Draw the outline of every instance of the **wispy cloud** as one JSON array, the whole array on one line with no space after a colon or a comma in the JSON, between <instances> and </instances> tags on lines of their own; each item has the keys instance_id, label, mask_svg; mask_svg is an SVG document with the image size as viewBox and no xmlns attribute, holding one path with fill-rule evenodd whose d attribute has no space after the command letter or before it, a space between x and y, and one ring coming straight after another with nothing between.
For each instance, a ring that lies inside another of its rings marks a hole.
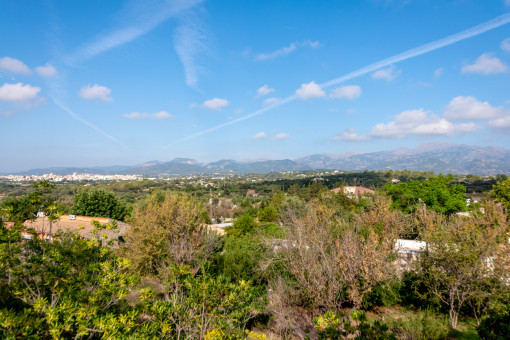
<instances>
[{"instance_id":1,"label":"wispy cloud","mask_svg":"<svg viewBox=\"0 0 510 340\"><path fill-rule=\"evenodd\" d=\"M271 139L279 141L288 139L290 136L286 133L277 133L276 135L271 138Z\"/></svg>"},{"instance_id":2,"label":"wispy cloud","mask_svg":"<svg viewBox=\"0 0 510 340\"><path fill-rule=\"evenodd\" d=\"M382 68L390 66L390 65L422 55L470 38L510 23L510 12L488 21L460 32L418 47L411 49L356 70L352 72L326 82L319 85L323 88L330 87L370 73ZM204 135L258 116L283 105L294 101L298 98L297 94L293 94L272 105L267 106L244 116L206 129L174 141L165 148L169 148L175 145Z\"/></svg>"},{"instance_id":3,"label":"wispy cloud","mask_svg":"<svg viewBox=\"0 0 510 340\"><path fill-rule=\"evenodd\" d=\"M444 68L440 67L441 68L437 68L433 73L433 74L436 79L440 78L444 71Z\"/></svg>"},{"instance_id":4,"label":"wispy cloud","mask_svg":"<svg viewBox=\"0 0 510 340\"><path fill-rule=\"evenodd\" d=\"M166 20L192 7L201 2L201 0L178 0L174 1L156 0L148 2L144 1L130 0L124 7L118 16L118 20L119 24L115 27L98 36L91 41L79 47L72 53L63 59L69 64L76 64L114 48L130 42L139 37L144 35Z\"/></svg>"},{"instance_id":5,"label":"wispy cloud","mask_svg":"<svg viewBox=\"0 0 510 340\"><path fill-rule=\"evenodd\" d=\"M266 84L261 87L257 89L257 95L260 96L264 96L269 94L273 92L274 92L274 88L271 88Z\"/></svg>"},{"instance_id":6,"label":"wispy cloud","mask_svg":"<svg viewBox=\"0 0 510 340\"><path fill-rule=\"evenodd\" d=\"M396 69L393 65L389 67L384 69L380 69L374 72L371 76L372 78L377 79L383 79L388 81L392 81L400 75L401 71Z\"/></svg>"},{"instance_id":7,"label":"wispy cloud","mask_svg":"<svg viewBox=\"0 0 510 340\"><path fill-rule=\"evenodd\" d=\"M357 85L347 85L332 90L330 94L330 98L343 98L352 100L360 97L362 92L361 87Z\"/></svg>"},{"instance_id":8,"label":"wispy cloud","mask_svg":"<svg viewBox=\"0 0 510 340\"><path fill-rule=\"evenodd\" d=\"M70 116L76 120L87 126L107 138L123 147L124 149L128 149L127 148L124 143L123 143L114 137L104 131L95 125L89 122L81 117L59 100L53 97L52 98L52 99L55 104L56 105Z\"/></svg>"},{"instance_id":9,"label":"wispy cloud","mask_svg":"<svg viewBox=\"0 0 510 340\"><path fill-rule=\"evenodd\" d=\"M265 105L271 105L277 103L282 99L280 98L275 97L271 97L266 99L265 99L262 104Z\"/></svg>"},{"instance_id":10,"label":"wispy cloud","mask_svg":"<svg viewBox=\"0 0 510 340\"><path fill-rule=\"evenodd\" d=\"M174 32L174 47L183 66L185 75L185 82L190 88L198 89L198 85L199 77L205 72L203 67L201 58L205 52L209 50L209 44L207 36L207 31L203 26L202 20L194 13L188 13L185 17L181 19L181 23Z\"/></svg>"},{"instance_id":11,"label":"wispy cloud","mask_svg":"<svg viewBox=\"0 0 510 340\"><path fill-rule=\"evenodd\" d=\"M321 44L317 41L306 40L301 42L294 42L287 46L285 46L274 51L266 53L261 53L256 55L255 60L268 60L277 58L294 52L300 47L318 48Z\"/></svg>"},{"instance_id":12,"label":"wispy cloud","mask_svg":"<svg viewBox=\"0 0 510 340\"><path fill-rule=\"evenodd\" d=\"M508 72L508 68L499 58L495 57L488 53L485 53L476 59L476 61L472 64L467 65L462 68L462 73L475 73L487 75L494 74L504 73Z\"/></svg>"},{"instance_id":13,"label":"wispy cloud","mask_svg":"<svg viewBox=\"0 0 510 340\"><path fill-rule=\"evenodd\" d=\"M47 64L43 66L39 66L35 68L35 72L41 76L48 78L56 76L58 73L54 66L48 63Z\"/></svg>"},{"instance_id":14,"label":"wispy cloud","mask_svg":"<svg viewBox=\"0 0 510 340\"><path fill-rule=\"evenodd\" d=\"M507 38L503 40L500 45L500 48L505 51L510 52L510 38Z\"/></svg>"},{"instance_id":15,"label":"wispy cloud","mask_svg":"<svg viewBox=\"0 0 510 340\"><path fill-rule=\"evenodd\" d=\"M266 133L264 132L260 132L256 134L252 137L255 139L263 139L267 137Z\"/></svg>"},{"instance_id":16,"label":"wispy cloud","mask_svg":"<svg viewBox=\"0 0 510 340\"><path fill-rule=\"evenodd\" d=\"M369 136L361 135L356 132L354 128L349 128L345 130L344 131L341 135L337 135L332 138L333 140L337 140L353 142L358 142L365 141L369 140Z\"/></svg>"},{"instance_id":17,"label":"wispy cloud","mask_svg":"<svg viewBox=\"0 0 510 340\"><path fill-rule=\"evenodd\" d=\"M7 71L11 73L24 74L31 74L31 69L21 61L17 59L9 57L5 56L7 57L0 58L0 70L2 70Z\"/></svg>"},{"instance_id":18,"label":"wispy cloud","mask_svg":"<svg viewBox=\"0 0 510 340\"><path fill-rule=\"evenodd\" d=\"M111 96L111 89L107 87L96 84L92 85L87 85L82 87L79 93L80 97L87 99L92 100L96 99L104 101L112 101L113 99Z\"/></svg>"},{"instance_id":19,"label":"wispy cloud","mask_svg":"<svg viewBox=\"0 0 510 340\"><path fill-rule=\"evenodd\" d=\"M127 114L122 114L122 118L123 117L127 119L148 119L161 120L175 118L175 116L165 111L160 111L156 113L146 113L134 112Z\"/></svg>"}]
</instances>

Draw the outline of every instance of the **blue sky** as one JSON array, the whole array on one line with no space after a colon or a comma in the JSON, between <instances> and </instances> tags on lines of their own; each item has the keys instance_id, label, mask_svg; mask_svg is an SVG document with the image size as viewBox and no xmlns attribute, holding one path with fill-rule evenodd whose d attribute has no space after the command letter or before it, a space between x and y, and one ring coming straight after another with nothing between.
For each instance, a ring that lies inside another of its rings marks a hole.
<instances>
[{"instance_id":1,"label":"blue sky","mask_svg":"<svg viewBox=\"0 0 510 340\"><path fill-rule=\"evenodd\" d=\"M273 159L293 158L318 153L370 152L440 141L476 145L510 146L510 0L465 0L255 1L150 0L146 1L37 1L20 0L0 2L0 171L8 172L49 166L89 166L142 163L151 160L167 161L177 157L191 157L199 161Z\"/></svg>"}]
</instances>

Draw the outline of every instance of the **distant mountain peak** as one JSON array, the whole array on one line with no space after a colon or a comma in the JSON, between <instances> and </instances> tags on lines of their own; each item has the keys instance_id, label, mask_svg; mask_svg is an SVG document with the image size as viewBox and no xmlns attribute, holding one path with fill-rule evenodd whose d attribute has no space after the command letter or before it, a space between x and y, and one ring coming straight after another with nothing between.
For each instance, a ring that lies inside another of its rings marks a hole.
<instances>
[{"instance_id":1,"label":"distant mountain peak","mask_svg":"<svg viewBox=\"0 0 510 340\"><path fill-rule=\"evenodd\" d=\"M169 162L170 163L188 164L192 165L197 164L199 163L195 160L190 158L176 158Z\"/></svg>"},{"instance_id":2,"label":"distant mountain peak","mask_svg":"<svg viewBox=\"0 0 510 340\"><path fill-rule=\"evenodd\" d=\"M510 174L510 150L498 147L488 146L475 146L438 142L420 144L417 148L399 148L392 150L367 153L352 152L341 154L315 154L292 160L288 159L247 161L243 162L229 159L225 159L204 164L190 158L176 158L169 162L150 161L136 166L126 166L79 168L64 167L56 168L36 169L18 173L20 175L41 175L47 173L63 174L82 173L111 174L134 174L152 176L162 176L227 173L244 174L254 173L259 174L288 171L325 170L340 170L351 171L380 170L384 171L390 169L396 170L431 171L438 173L448 173L485 175Z\"/></svg>"}]
</instances>

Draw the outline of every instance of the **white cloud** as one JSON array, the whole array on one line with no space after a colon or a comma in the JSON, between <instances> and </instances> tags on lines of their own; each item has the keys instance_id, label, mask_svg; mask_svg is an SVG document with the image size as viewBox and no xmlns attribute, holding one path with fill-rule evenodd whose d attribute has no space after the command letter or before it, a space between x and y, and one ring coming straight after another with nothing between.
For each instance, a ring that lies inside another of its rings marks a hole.
<instances>
[{"instance_id":1,"label":"white cloud","mask_svg":"<svg viewBox=\"0 0 510 340\"><path fill-rule=\"evenodd\" d=\"M92 85L91 87L91 85L83 86L80 91L79 94L82 98L87 99L97 99L105 101L111 101L113 100L111 96L111 91L112 90L107 87L96 84Z\"/></svg>"},{"instance_id":2,"label":"white cloud","mask_svg":"<svg viewBox=\"0 0 510 340\"><path fill-rule=\"evenodd\" d=\"M40 76L47 77L53 77L57 75L58 73L54 66L48 63L47 64L43 66L39 66L35 68L36 74L37 72Z\"/></svg>"},{"instance_id":3,"label":"white cloud","mask_svg":"<svg viewBox=\"0 0 510 340\"><path fill-rule=\"evenodd\" d=\"M166 119L175 118L175 116L165 111L161 111L159 112L150 114L148 113L133 112L128 114L122 114L122 117L129 119L154 119L159 120Z\"/></svg>"},{"instance_id":4,"label":"white cloud","mask_svg":"<svg viewBox=\"0 0 510 340\"><path fill-rule=\"evenodd\" d=\"M306 84L306 83L301 85L300 89L296 90L296 95L301 99L306 100L306 99L323 97L326 95L324 91L320 86L313 81L309 82L311 83Z\"/></svg>"},{"instance_id":5,"label":"white cloud","mask_svg":"<svg viewBox=\"0 0 510 340\"><path fill-rule=\"evenodd\" d=\"M440 67L441 68L436 69L433 74L435 78L439 78L442 74L444 72L444 68Z\"/></svg>"},{"instance_id":6,"label":"white cloud","mask_svg":"<svg viewBox=\"0 0 510 340\"><path fill-rule=\"evenodd\" d=\"M269 94L273 92L274 92L274 90L273 88L269 88L266 84L264 85L258 89L257 88L257 92L258 96L264 96Z\"/></svg>"},{"instance_id":7,"label":"white cloud","mask_svg":"<svg viewBox=\"0 0 510 340\"><path fill-rule=\"evenodd\" d=\"M488 75L491 74L495 74L504 73L508 71L508 67L503 63L496 57L492 57L490 53L486 53L479 56L473 64L467 65L462 68L462 73L476 73Z\"/></svg>"},{"instance_id":8,"label":"white cloud","mask_svg":"<svg viewBox=\"0 0 510 340\"><path fill-rule=\"evenodd\" d=\"M506 6L510 6L510 0L505 0L505 4Z\"/></svg>"},{"instance_id":9,"label":"white cloud","mask_svg":"<svg viewBox=\"0 0 510 340\"><path fill-rule=\"evenodd\" d=\"M371 76L374 79L384 79L388 81L392 81L400 75L401 71L396 69L394 66L391 66L385 69L380 69L374 72Z\"/></svg>"},{"instance_id":10,"label":"white cloud","mask_svg":"<svg viewBox=\"0 0 510 340\"><path fill-rule=\"evenodd\" d=\"M509 115L496 119L489 121L489 126L494 128L497 129L507 130L510 131L510 113Z\"/></svg>"},{"instance_id":11,"label":"white cloud","mask_svg":"<svg viewBox=\"0 0 510 340\"><path fill-rule=\"evenodd\" d=\"M325 87L333 86L370 73L387 66L415 58L443 48L464 40L469 39L507 24L510 22L510 17L503 15L462 31L408 50L368 65L344 75L332 79L324 83ZM262 108L226 123L222 123L179 139L168 144L166 148L172 147L176 145L216 131L252 118L257 117L270 111L268 108ZM286 103L290 103L297 99L296 94L283 99L282 102Z\"/></svg>"},{"instance_id":12,"label":"white cloud","mask_svg":"<svg viewBox=\"0 0 510 340\"><path fill-rule=\"evenodd\" d=\"M214 99L207 100L203 103L203 107L214 110L220 110L228 105L229 105L229 101L225 99L219 98L212 98Z\"/></svg>"},{"instance_id":13,"label":"white cloud","mask_svg":"<svg viewBox=\"0 0 510 340\"><path fill-rule=\"evenodd\" d=\"M341 87L335 89L331 91L330 96L332 98L339 98L354 99L360 97L362 92L361 87L357 85L349 85Z\"/></svg>"},{"instance_id":14,"label":"white cloud","mask_svg":"<svg viewBox=\"0 0 510 340\"><path fill-rule=\"evenodd\" d=\"M255 139L262 139L267 137L267 136L265 132L260 132L256 134L252 137Z\"/></svg>"},{"instance_id":15,"label":"white cloud","mask_svg":"<svg viewBox=\"0 0 510 340\"><path fill-rule=\"evenodd\" d=\"M463 132L472 132L479 128L473 123L454 124L447 120L436 115L427 113L422 109L414 110L405 111L397 115L393 121L386 124L381 123L374 126L371 131L370 135L374 137L385 138L402 138L409 135L422 136L448 136Z\"/></svg>"},{"instance_id":16,"label":"white cloud","mask_svg":"<svg viewBox=\"0 0 510 340\"><path fill-rule=\"evenodd\" d=\"M270 105L281 101L281 99L276 97L270 97L272 98L267 98L267 99L263 101L263 105Z\"/></svg>"},{"instance_id":17,"label":"white cloud","mask_svg":"<svg viewBox=\"0 0 510 340\"><path fill-rule=\"evenodd\" d=\"M489 120L500 116L503 112L503 108L493 107L487 102L482 102L471 96L457 96L450 101L450 102L446 107L444 113L444 118L452 121L465 120Z\"/></svg>"},{"instance_id":18,"label":"white cloud","mask_svg":"<svg viewBox=\"0 0 510 340\"><path fill-rule=\"evenodd\" d=\"M337 135L332 138L333 140L352 141L357 142L361 141L365 141L369 139L368 136L358 134L353 128L349 128L345 130L344 131L341 135Z\"/></svg>"},{"instance_id":19,"label":"white cloud","mask_svg":"<svg viewBox=\"0 0 510 340\"><path fill-rule=\"evenodd\" d=\"M35 87L28 84L24 85L21 83L12 84L4 83L0 88L0 101L17 102L25 102L30 100L36 98L41 89L40 87Z\"/></svg>"},{"instance_id":20,"label":"white cloud","mask_svg":"<svg viewBox=\"0 0 510 340\"><path fill-rule=\"evenodd\" d=\"M284 140L289 138L289 135L285 133L278 133L271 139L276 140Z\"/></svg>"},{"instance_id":21,"label":"white cloud","mask_svg":"<svg viewBox=\"0 0 510 340\"><path fill-rule=\"evenodd\" d=\"M158 119L166 119L175 118L175 116L165 111L161 111L156 113L155 113L151 115L151 118Z\"/></svg>"},{"instance_id":22,"label":"white cloud","mask_svg":"<svg viewBox=\"0 0 510 340\"><path fill-rule=\"evenodd\" d=\"M0 58L0 69L2 69L12 73L26 74L30 74L31 72L30 68L21 61L13 58L7 57L2 57L4 58Z\"/></svg>"},{"instance_id":23,"label":"white cloud","mask_svg":"<svg viewBox=\"0 0 510 340\"><path fill-rule=\"evenodd\" d=\"M317 41L306 40L301 42L294 42L289 45L268 53L262 53L258 54L255 58L257 60L265 60L274 59L294 52L300 47L318 48L321 44Z\"/></svg>"},{"instance_id":24,"label":"white cloud","mask_svg":"<svg viewBox=\"0 0 510 340\"><path fill-rule=\"evenodd\" d=\"M503 40L500 45L500 48L505 51L510 52L510 38L507 38ZM510 1L510 0L507 0L509 1Z\"/></svg>"}]
</instances>

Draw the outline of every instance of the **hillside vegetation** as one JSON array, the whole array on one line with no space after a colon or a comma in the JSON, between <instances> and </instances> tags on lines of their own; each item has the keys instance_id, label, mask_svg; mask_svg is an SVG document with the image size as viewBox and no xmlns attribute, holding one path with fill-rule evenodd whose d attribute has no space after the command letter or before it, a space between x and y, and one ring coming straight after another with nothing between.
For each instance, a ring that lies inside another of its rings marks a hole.
<instances>
[{"instance_id":1,"label":"hillside vegetation","mask_svg":"<svg viewBox=\"0 0 510 340\"><path fill-rule=\"evenodd\" d=\"M510 180L500 177L480 201L466 201L466 187L460 183L484 181L479 178L459 178L408 173L409 178L393 184L388 181L401 174L367 173L365 177L381 181L374 195L346 195L342 189L336 195L330 187L343 187L346 183L331 177L326 182L300 179L251 184L241 181L224 182L213 190L187 184L151 181L90 186L55 186L46 182L23 188L9 187L10 193L19 192L0 201L0 337L10 339L331 339L347 338L368 339L505 339L510 332L510 258L508 201ZM42 211L55 220L65 210L124 220L132 226L114 242L104 240L103 230L115 228L115 223L96 224L93 237L85 239L72 231L57 233L48 240L41 240L34 231L26 230L22 222ZM235 218L223 236L206 227L212 218L218 219ZM397 243L399 238L427 245L409 257Z\"/></svg>"}]
</instances>

